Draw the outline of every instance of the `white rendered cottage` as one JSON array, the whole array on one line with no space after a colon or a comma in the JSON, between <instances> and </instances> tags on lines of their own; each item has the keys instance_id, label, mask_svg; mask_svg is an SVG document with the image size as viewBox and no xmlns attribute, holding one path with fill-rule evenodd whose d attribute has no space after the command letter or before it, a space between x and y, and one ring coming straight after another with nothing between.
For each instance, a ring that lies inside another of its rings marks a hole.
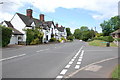
<instances>
[{"instance_id":1,"label":"white rendered cottage","mask_svg":"<svg viewBox=\"0 0 120 80\"><path fill-rule=\"evenodd\" d=\"M56 39L61 39L62 37L66 39L67 37L66 28L62 26L58 26L58 22L55 27L55 35Z\"/></svg>"},{"instance_id":2,"label":"white rendered cottage","mask_svg":"<svg viewBox=\"0 0 120 80\"><path fill-rule=\"evenodd\" d=\"M10 44L19 44L19 42L23 41L23 36L24 34L18 30L14 28L12 24L8 21L4 21L3 23L2 21L2 25L8 27L12 29L12 35L10 41L9 45Z\"/></svg>"}]
</instances>

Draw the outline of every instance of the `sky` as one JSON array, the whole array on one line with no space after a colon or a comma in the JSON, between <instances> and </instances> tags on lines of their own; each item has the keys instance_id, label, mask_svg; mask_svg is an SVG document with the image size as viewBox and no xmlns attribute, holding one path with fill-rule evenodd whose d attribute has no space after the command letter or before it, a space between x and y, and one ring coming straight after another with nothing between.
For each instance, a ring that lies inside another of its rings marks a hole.
<instances>
[{"instance_id":1,"label":"sky","mask_svg":"<svg viewBox=\"0 0 120 80\"><path fill-rule=\"evenodd\" d=\"M62 26L71 28L72 33L75 31L73 30L81 27L82 26L86 26L90 28L88 29L95 29L95 26L98 32L101 32L100 22L101 23L105 20L107 20L114 16L118 15L118 3L120 0L0 0L0 3L3 2L3 4L0 4L0 22L4 21L5 20L10 21L16 12L21 13L25 15L26 15L26 9L32 9L33 11L33 17L39 19L39 14L43 14L45 15L45 19L46 21L50 21L53 20L54 22L59 24L59 26L63 25Z\"/></svg>"}]
</instances>

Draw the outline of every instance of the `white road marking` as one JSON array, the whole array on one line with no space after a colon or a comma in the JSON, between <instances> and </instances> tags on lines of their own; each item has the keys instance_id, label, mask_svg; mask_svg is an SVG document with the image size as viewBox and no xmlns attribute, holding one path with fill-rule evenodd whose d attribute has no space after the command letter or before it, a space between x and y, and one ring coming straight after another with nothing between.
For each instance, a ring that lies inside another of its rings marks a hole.
<instances>
[{"instance_id":1,"label":"white road marking","mask_svg":"<svg viewBox=\"0 0 120 80\"><path fill-rule=\"evenodd\" d=\"M76 65L75 68L75 69L79 69L80 67L80 65Z\"/></svg>"},{"instance_id":2,"label":"white road marking","mask_svg":"<svg viewBox=\"0 0 120 80\"><path fill-rule=\"evenodd\" d=\"M83 70L90 71L96 72L102 68L102 66L96 65L92 65L88 67Z\"/></svg>"},{"instance_id":3,"label":"white road marking","mask_svg":"<svg viewBox=\"0 0 120 80\"><path fill-rule=\"evenodd\" d=\"M77 64L81 64L81 62L77 62Z\"/></svg>"},{"instance_id":4,"label":"white road marking","mask_svg":"<svg viewBox=\"0 0 120 80\"><path fill-rule=\"evenodd\" d=\"M73 57L74 60L76 57Z\"/></svg>"},{"instance_id":5,"label":"white road marking","mask_svg":"<svg viewBox=\"0 0 120 80\"><path fill-rule=\"evenodd\" d=\"M65 68L70 68L71 65L68 64L68 66L67 64Z\"/></svg>"},{"instance_id":6,"label":"white road marking","mask_svg":"<svg viewBox=\"0 0 120 80\"><path fill-rule=\"evenodd\" d=\"M55 78L63 78L63 76L58 76Z\"/></svg>"},{"instance_id":7,"label":"white road marking","mask_svg":"<svg viewBox=\"0 0 120 80\"><path fill-rule=\"evenodd\" d=\"M81 57L79 60L78 58L78 61L82 61Z\"/></svg>"},{"instance_id":8,"label":"white road marking","mask_svg":"<svg viewBox=\"0 0 120 80\"><path fill-rule=\"evenodd\" d=\"M48 50L50 49L46 49L37 51L36 52L46 51L44 50Z\"/></svg>"},{"instance_id":9,"label":"white road marking","mask_svg":"<svg viewBox=\"0 0 120 80\"><path fill-rule=\"evenodd\" d=\"M84 58L80 56L79 59L80 59Z\"/></svg>"},{"instance_id":10,"label":"white road marking","mask_svg":"<svg viewBox=\"0 0 120 80\"><path fill-rule=\"evenodd\" d=\"M114 58L110 58L106 59L93 63L90 64L77 70L74 72L64 77L65 78L69 78L73 76L82 70L83 70L88 67L92 65L94 65L107 61L119 58L117 57L112 57Z\"/></svg>"},{"instance_id":11,"label":"white road marking","mask_svg":"<svg viewBox=\"0 0 120 80\"><path fill-rule=\"evenodd\" d=\"M69 64L72 64L74 62L70 61Z\"/></svg>"},{"instance_id":12,"label":"white road marking","mask_svg":"<svg viewBox=\"0 0 120 80\"><path fill-rule=\"evenodd\" d=\"M69 69L71 65L80 53L83 47L83 45L76 54L71 60L65 67L65 69L63 69L60 73L60 75L65 75L65 72L66 74L68 67ZM76 67L74 68L79 69L80 67L80 65L76 65ZM58 76L55 78L63 78L63 76ZM77 63L80 64L82 63Z\"/></svg>"},{"instance_id":13,"label":"white road marking","mask_svg":"<svg viewBox=\"0 0 120 80\"><path fill-rule=\"evenodd\" d=\"M76 60L74 59L70 60L72 61Z\"/></svg>"},{"instance_id":14,"label":"white road marking","mask_svg":"<svg viewBox=\"0 0 120 80\"><path fill-rule=\"evenodd\" d=\"M67 69L63 69L60 74L64 75L67 71Z\"/></svg>"},{"instance_id":15,"label":"white road marking","mask_svg":"<svg viewBox=\"0 0 120 80\"><path fill-rule=\"evenodd\" d=\"M24 56L27 54L22 54L20 55L14 56L2 59L0 59L0 61L10 60L11 59Z\"/></svg>"},{"instance_id":16,"label":"white road marking","mask_svg":"<svg viewBox=\"0 0 120 80\"><path fill-rule=\"evenodd\" d=\"M83 57L84 51L83 49L82 52L80 56L81 57Z\"/></svg>"}]
</instances>

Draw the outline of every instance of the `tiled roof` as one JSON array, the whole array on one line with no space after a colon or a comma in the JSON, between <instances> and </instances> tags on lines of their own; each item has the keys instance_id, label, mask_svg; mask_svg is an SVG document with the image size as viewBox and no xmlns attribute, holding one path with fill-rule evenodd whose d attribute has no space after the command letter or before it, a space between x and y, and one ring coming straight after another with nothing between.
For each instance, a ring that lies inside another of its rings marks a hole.
<instances>
[{"instance_id":1,"label":"tiled roof","mask_svg":"<svg viewBox=\"0 0 120 80\"><path fill-rule=\"evenodd\" d=\"M47 28L52 26L50 25L54 22L50 21L45 21L47 22L43 21L45 22L38 20L40 19L31 18L25 15L18 13L17 14L22 20L26 25L28 27L33 27L30 25L34 22L36 27L38 27L42 26L44 28L42 29L47 29Z\"/></svg>"},{"instance_id":2,"label":"tiled roof","mask_svg":"<svg viewBox=\"0 0 120 80\"><path fill-rule=\"evenodd\" d=\"M114 32L110 34L113 34L120 33L120 29L119 29Z\"/></svg>"},{"instance_id":3,"label":"tiled roof","mask_svg":"<svg viewBox=\"0 0 120 80\"><path fill-rule=\"evenodd\" d=\"M56 27L58 31L63 32L64 32L65 27Z\"/></svg>"},{"instance_id":4,"label":"tiled roof","mask_svg":"<svg viewBox=\"0 0 120 80\"><path fill-rule=\"evenodd\" d=\"M4 21L8 26L8 27L12 28L14 36L15 35L23 35L23 33L13 27L13 25L8 21Z\"/></svg>"}]
</instances>

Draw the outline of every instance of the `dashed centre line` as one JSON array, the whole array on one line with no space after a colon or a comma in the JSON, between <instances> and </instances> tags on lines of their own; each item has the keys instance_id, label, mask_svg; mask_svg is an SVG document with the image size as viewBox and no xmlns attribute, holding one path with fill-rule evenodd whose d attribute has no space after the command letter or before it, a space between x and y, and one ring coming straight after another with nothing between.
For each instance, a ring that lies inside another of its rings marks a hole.
<instances>
[{"instance_id":1,"label":"dashed centre line","mask_svg":"<svg viewBox=\"0 0 120 80\"><path fill-rule=\"evenodd\" d=\"M65 68L70 68L71 65L68 64L68 66L67 64Z\"/></svg>"},{"instance_id":2,"label":"dashed centre line","mask_svg":"<svg viewBox=\"0 0 120 80\"><path fill-rule=\"evenodd\" d=\"M77 62L77 64L81 64L81 62Z\"/></svg>"},{"instance_id":3,"label":"dashed centre line","mask_svg":"<svg viewBox=\"0 0 120 80\"><path fill-rule=\"evenodd\" d=\"M64 74L63 75L67 72L67 69L63 69L60 74Z\"/></svg>"},{"instance_id":4,"label":"dashed centre line","mask_svg":"<svg viewBox=\"0 0 120 80\"><path fill-rule=\"evenodd\" d=\"M63 77L66 73L75 60L79 54L80 54L81 50L84 51L82 49L84 47L82 46L72 59L70 61L60 73L61 74L56 77L57 78L63 78ZM80 67L81 62L77 62L77 66L76 64L75 69L79 69ZM82 61L82 58L80 58L80 61ZM83 54L84 52L83 53L82 51L82 56Z\"/></svg>"},{"instance_id":5,"label":"dashed centre line","mask_svg":"<svg viewBox=\"0 0 120 80\"><path fill-rule=\"evenodd\" d=\"M80 65L76 65L75 68L75 69L79 69L80 67Z\"/></svg>"}]
</instances>

